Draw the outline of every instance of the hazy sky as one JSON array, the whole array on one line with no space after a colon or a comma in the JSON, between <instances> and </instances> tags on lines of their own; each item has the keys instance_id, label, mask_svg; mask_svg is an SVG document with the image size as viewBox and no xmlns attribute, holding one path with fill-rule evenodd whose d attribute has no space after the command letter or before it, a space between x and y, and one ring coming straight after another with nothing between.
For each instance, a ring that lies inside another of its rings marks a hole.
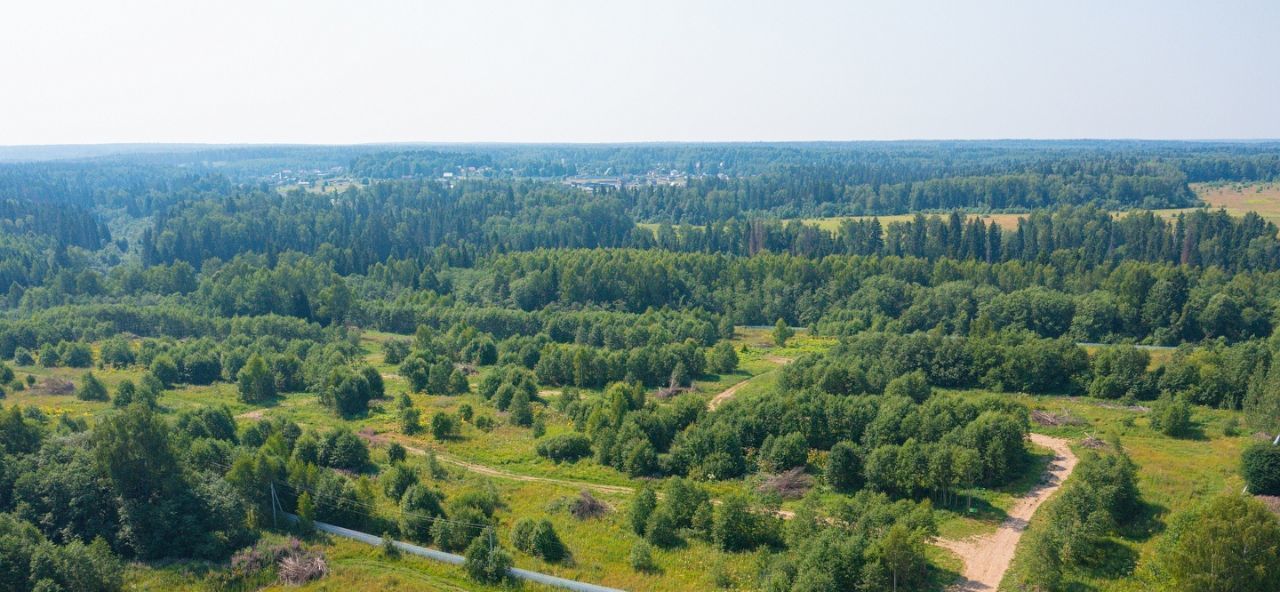
<instances>
[{"instance_id":1,"label":"hazy sky","mask_svg":"<svg viewBox=\"0 0 1280 592\"><path fill-rule=\"evenodd\" d=\"M6 0L0 8L0 145L109 142L252 142L515 141L804 140L939 138L1276 138L1280 136L1280 0L888 1L546 1L320 0L114 1Z\"/></svg>"}]
</instances>

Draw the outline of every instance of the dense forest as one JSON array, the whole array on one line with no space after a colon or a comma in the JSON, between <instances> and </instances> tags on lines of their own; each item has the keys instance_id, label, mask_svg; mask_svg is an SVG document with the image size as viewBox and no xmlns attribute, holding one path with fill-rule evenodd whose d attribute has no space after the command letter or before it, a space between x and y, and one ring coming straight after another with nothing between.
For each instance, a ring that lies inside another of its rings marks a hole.
<instances>
[{"instance_id":1,"label":"dense forest","mask_svg":"<svg viewBox=\"0 0 1280 592\"><path fill-rule=\"evenodd\" d=\"M1045 462L1027 437L1045 426L1043 402L1089 400L1107 409L1140 410L1154 435L1172 440L1206 439L1192 418L1230 414L1236 434L1280 432L1280 364L1276 363L1280 237L1273 221L1201 206L1193 184L1280 180L1280 146L1270 143L1021 141L577 146L157 147L0 165L0 589L28 591L122 590L140 571L186 561L210 561L207 589L258 589L286 563L316 562L316 520L463 554L474 585L499 585L513 563L555 572L584 561L582 574L618 572L574 533L624 541L631 586L698 587L672 555L715 553L715 585L781 591L933 589L947 582L926 546L974 511L996 513L980 495L1035 482ZM1144 458L1089 435L1095 443L1019 551L1025 589L1062 589L1139 529L1161 530L1139 484ZM1159 589L1193 590L1196 580L1177 568L1192 547L1222 543L1186 525L1255 517L1256 501L1229 497L1178 515L1159 549L1111 578L1137 577ZM559 517L505 489L450 477L450 470L486 460L484 446L516 458L509 470L587 482ZM1239 461L1252 493L1280 495L1280 459L1263 445L1249 448ZM1274 590L1275 553L1247 557L1258 569L1240 590ZM757 393L719 398L749 381ZM626 496L607 504L591 496L600 490ZM845 215L833 225L804 219ZM1020 214L1001 222L979 214Z\"/></svg>"}]
</instances>

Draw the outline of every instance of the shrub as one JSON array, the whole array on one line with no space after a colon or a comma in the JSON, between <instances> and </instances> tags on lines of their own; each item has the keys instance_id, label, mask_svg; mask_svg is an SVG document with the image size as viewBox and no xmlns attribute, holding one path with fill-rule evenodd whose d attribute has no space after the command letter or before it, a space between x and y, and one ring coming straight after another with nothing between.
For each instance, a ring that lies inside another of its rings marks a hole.
<instances>
[{"instance_id":1,"label":"shrub","mask_svg":"<svg viewBox=\"0 0 1280 592\"><path fill-rule=\"evenodd\" d=\"M532 554L534 532L537 525L533 519L525 517L518 520L513 526L511 532L511 546L517 550L527 553Z\"/></svg>"},{"instance_id":2,"label":"shrub","mask_svg":"<svg viewBox=\"0 0 1280 592\"><path fill-rule=\"evenodd\" d=\"M381 374L376 369L371 366L365 365L359 369L359 375L363 377L368 386L368 399L382 399L385 395L385 384Z\"/></svg>"},{"instance_id":3,"label":"shrub","mask_svg":"<svg viewBox=\"0 0 1280 592\"><path fill-rule=\"evenodd\" d=\"M365 412L370 399L376 394L364 375L349 368L337 368L330 373L321 392L321 402L344 417L349 417Z\"/></svg>"},{"instance_id":4,"label":"shrub","mask_svg":"<svg viewBox=\"0 0 1280 592\"><path fill-rule=\"evenodd\" d=\"M676 546L680 541L676 531L677 528L675 518L665 505L650 514L645 530L646 540L658 547L667 548Z\"/></svg>"},{"instance_id":5,"label":"shrub","mask_svg":"<svg viewBox=\"0 0 1280 592\"><path fill-rule=\"evenodd\" d=\"M83 377L80 387L76 390L76 395L78 399L86 401L105 401L109 399L108 393L104 384L91 372L87 372Z\"/></svg>"},{"instance_id":6,"label":"shrub","mask_svg":"<svg viewBox=\"0 0 1280 592\"><path fill-rule=\"evenodd\" d=\"M1255 443L1244 450L1242 454L1242 472L1250 493L1257 495L1280 495L1280 446L1276 446L1269 443Z\"/></svg>"},{"instance_id":7,"label":"shrub","mask_svg":"<svg viewBox=\"0 0 1280 592\"><path fill-rule=\"evenodd\" d=\"M117 385L117 389L116 394L113 400L113 406L117 408L124 408L129 406L133 401L136 395L137 391L136 385L130 380L126 379Z\"/></svg>"},{"instance_id":8,"label":"shrub","mask_svg":"<svg viewBox=\"0 0 1280 592\"><path fill-rule=\"evenodd\" d=\"M1190 434L1192 426L1190 405L1185 398L1171 399L1165 398L1153 405L1150 419L1152 428L1170 437L1181 438Z\"/></svg>"},{"instance_id":9,"label":"shrub","mask_svg":"<svg viewBox=\"0 0 1280 592\"><path fill-rule=\"evenodd\" d=\"M471 579L480 583L489 584L499 584L505 579L512 564L512 559L506 551L496 544L493 530L489 528L471 542L465 552L464 568Z\"/></svg>"},{"instance_id":10,"label":"shrub","mask_svg":"<svg viewBox=\"0 0 1280 592\"><path fill-rule=\"evenodd\" d=\"M117 336L103 342L100 352L100 357L103 363L118 368L123 368L129 366L135 362L136 357L128 341L121 337Z\"/></svg>"},{"instance_id":11,"label":"shrub","mask_svg":"<svg viewBox=\"0 0 1280 592\"><path fill-rule=\"evenodd\" d=\"M431 541L435 533L435 526L440 523L434 519L441 517L445 514L441 507L439 494L432 489L422 484L415 484L408 487L400 499L400 510L401 514L399 524L401 534L409 539L417 541Z\"/></svg>"},{"instance_id":12,"label":"shrub","mask_svg":"<svg viewBox=\"0 0 1280 592\"><path fill-rule=\"evenodd\" d=\"M457 395L466 394L470 392L470 385L466 378L466 376L461 370L455 369L449 375L447 388L448 394Z\"/></svg>"},{"instance_id":13,"label":"shrub","mask_svg":"<svg viewBox=\"0 0 1280 592\"><path fill-rule=\"evenodd\" d=\"M591 454L591 440L584 434L574 432L544 438L537 442L536 450L538 454L555 462L572 462Z\"/></svg>"},{"instance_id":14,"label":"shrub","mask_svg":"<svg viewBox=\"0 0 1280 592\"><path fill-rule=\"evenodd\" d=\"M400 417L400 424L402 432L407 435L412 435L416 434L421 430L420 415L420 411L413 407L408 407L401 410Z\"/></svg>"},{"instance_id":15,"label":"shrub","mask_svg":"<svg viewBox=\"0 0 1280 592\"><path fill-rule=\"evenodd\" d=\"M759 452L762 467L772 471L784 471L806 465L808 450L807 443L803 435L798 432L793 432L789 434L778 436L767 436Z\"/></svg>"},{"instance_id":16,"label":"shrub","mask_svg":"<svg viewBox=\"0 0 1280 592\"><path fill-rule=\"evenodd\" d=\"M20 347L15 350L14 359L15 364L22 366L29 366L34 365L35 361L33 355L27 348Z\"/></svg>"},{"instance_id":17,"label":"shrub","mask_svg":"<svg viewBox=\"0 0 1280 592\"><path fill-rule=\"evenodd\" d=\"M717 561L712 567L709 576L714 585L720 589L729 589L734 587L735 583L732 577L727 570L723 561Z\"/></svg>"},{"instance_id":18,"label":"shrub","mask_svg":"<svg viewBox=\"0 0 1280 592\"><path fill-rule=\"evenodd\" d=\"M150 373L160 381L164 388L170 388L179 380L179 372L175 363L172 358L167 355L161 354L152 360L150 367Z\"/></svg>"},{"instance_id":19,"label":"shrub","mask_svg":"<svg viewBox=\"0 0 1280 592\"><path fill-rule=\"evenodd\" d=\"M250 404L266 402L276 396L275 377L262 357L255 354L249 358L244 367L241 368L237 375L237 386L240 400Z\"/></svg>"},{"instance_id":20,"label":"shrub","mask_svg":"<svg viewBox=\"0 0 1280 592\"><path fill-rule=\"evenodd\" d=\"M656 565L653 559L650 545L645 540L637 540L632 547L629 556L629 563L634 570L642 572L651 572L656 570Z\"/></svg>"},{"instance_id":21,"label":"shrub","mask_svg":"<svg viewBox=\"0 0 1280 592\"><path fill-rule=\"evenodd\" d=\"M380 548L382 556L387 559L398 559L400 556L400 550L394 543L394 541L390 532L384 532L381 538L382 539Z\"/></svg>"},{"instance_id":22,"label":"shrub","mask_svg":"<svg viewBox=\"0 0 1280 592\"><path fill-rule=\"evenodd\" d=\"M303 492L298 498L296 506L296 510L298 517L298 528L304 534L308 534L312 532L314 528L314 522L315 510L309 492Z\"/></svg>"},{"instance_id":23,"label":"shrub","mask_svg":"<svg viewBox=\"0 0 1280 592\"><path fill-rule=\"evenodd\" d=\"M47 368L59 366L62 362L60 353L58 349L54 344L46 342L40 347L38 356L40 366Z\"/></svg>"},{"instance_id":24,"label":"shrub","mask_svg":"<svg viewBox=\"0 0 1280 592\"><path fill-rule=\"evenodd\" d=\"M705 540L709 540L713 531L714 523L714 507L710 500L705 500L698 504L691 518L690 524L690 528L696 536Z\"/></svg>"},{"instance_id":25,"label":"shrub","mask_svg":"<svg viewBox=\"0 0 1280 592\"><path fill-rule=\"evenodd\" d=\"M440 463L434 450L426 452L426 462L428 473L432 479L444 479L448 474Z\"/></svg>"},{"instance_id":26,"label":"shrub","mask_svg":"<svg viewBox=\"0 0 1280 592\"><path fill-rule=\"evenodd\" d=\"M712 534L713 541L722 549L728 551L745 550L766 542L759 534L759 516L752 512L746 498L740 495L734 495L727 498L715 512Z\"/></svg>"},{"instance_id":27,"label":"shrub","mask_svg":"<svg viewBox=\"0 0 1280 592\"><path fill-rule=\"evenodd\" d=\"M458 522L444 521L438 521L431 527L431 538L441 549L452 552L463 551L483 532L482 527L472 525L487 524L488 520L480 511L473 509L468 509L462 512L452 512L449 519Z\"/></svg>"},{"instance_id":28,"label":"shrub","mask_svg":"<svg viewBox=\"0 0 1280 592\"><path fill-rule=\"evenodd\" d=\"M650 518L657 504L656 495L652 488L647 486L640 489L635 495L630 509L629 518L632 529L636 534L643 535Z\"/></svg>"},{"instance_id":29,"label":"shrub","mask_svg":"<svg viewBox=\"0 0 1280 592\"><path fill-rule=\"evenodd\" d=\"M772 334L772 338L776 346L780 347L784 347L789 339L793 336L794 332L782 318L778 318L775 324Z\"/></svg>"},{"instance_id":30,"label":"shrub","mask_svg":"<svg viewBox=\"0 0 1280 592\"><path fill-rule=\"evenodd\" d=\"M405 447L398 443L394 442L388 446L387 453L388 461L393 464L399 463L405 460L407 451L406 451Z\"/></svg>"},{"instance_id":31,"label":"shrub","mask_svg":"<svg viewBox=\"0 0 1280 592\"><path fill-rule=\"evenodd\" d=\"M400 464L397 464L380 476L379 482L387 498L398 503L411 486L418 484L419 480L417 473L413 470Z\"/></svg>"},{"instance_id":32,"label":"shrub","mask_svg":"<svg viewBox=\"0 0 1280 592\"><path fill-rule=\"evenodd\" d=\"M385 363L394 365L399 364L406 358L409 352L409 342L402 340L396 340L392 339L384 343L383 347Z\"/></svg>"},{"instance_id":33,"label":"shrub","mask_svg":"<svg viewBox=\"0 0 1280 592\"><path fill-rule=\"evenodd\" d=\"M1239 429L1240 423L1237 417L1229 417L1224 423L1222 429L1223 435L1227 437L1234 437L1239 435Z\"/></svg>"},{"instance_id":34,"label":"shrub","mask_svg":"<svg viewBox=\"0 0 1280 592\"><path fill-rule=\"evenodd\" d=\"M529 396L523 391L519 391L512 399L509 406L511 424L516 426L527 427L531 425L533 420L532 409Z\"/></svg>"},{"instance_id":35,"label":"shrub","mask_svg":"<svg viewBox=\"0 0 1280 592\"><path fill-rule=\"evenodd\" d=\"M739 362L738 356L732 345L729 342L723 341L716 344L708 353L708 370L717 374L724 374L733 372L737 369Z\"/></svg>"},{"instance_id":36,"label":"shrub","mask_svg":"<svg viewBox=\"0 0 1280 592\"><path fill-rule=\"evenodd\" d=\"M93 356L91 348L87 343L81 342L66 342L64 346L61 356L63 364L69 367L78 368L86 368L92 366L93 362Z\"/></svg>"},{"instance_id":37,"label":"shrub","mask_svg":"<svg viewBox=\"0 0 1280 592\"><path fill-rule=\"evenodd\" d=\"M557 562L565 557L565 549L563 543L555 532L551 523L545 519L536 522L528 518L522 518L513 527L511 536L512 546L516 549L527 554L539 557L549 562Z\"/></svg>"},{"instance_id":38,"label":"shrub","mask_svg":"<svg viewBox=\"0 0 1280 592\"><path fill-rule=\"evenodd\" d=\"M452 416L444 412L440 412L433 415L431 422L431 433L436 440L444 441L454 436L456 431L456 422Z\"/></svg>"},{"instance_id":39,"label":"shrub","mask_svg":"<svg viewBox=\"0 0 1280 592\"><path fill-rule=\"evenodd\" d=\"M319 444L316 451L318 465L356 472L362 471L368 466L369 460L368 448L360 438L348 430L341 428L326 434Z\"/></svg>"},{"instance_id":40,"label":"shrub","mask_svg":"<svg viewBox=\"0 0 1280 592\"><path fill-rule=\"evenodd\" d=\"M562 560L567 554L566 548L549 520L544 519L539 521L533 532L531 553L549 562L555 563Z\"/></svg>"}]
</instances>

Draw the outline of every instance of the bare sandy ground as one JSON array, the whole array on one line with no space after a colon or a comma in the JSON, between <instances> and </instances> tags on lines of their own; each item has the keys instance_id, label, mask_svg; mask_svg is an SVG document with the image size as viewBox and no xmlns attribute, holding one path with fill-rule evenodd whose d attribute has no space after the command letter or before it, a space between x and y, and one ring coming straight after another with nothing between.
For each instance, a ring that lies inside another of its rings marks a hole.
<instances>
[{"instance_id":1,"label":"bare sandy ground","mask_svg":"<svg viewBox=\"0 0 1280 592\"><path fill-rule=\"evenodd\" d=\"M1009 567L1017 545L1031 518L1042 503L1058 490L1076 466L1078 459L1069 448L1067 440L1033 433L1031 439L1033 443L1052 449L1055 455L1043 480L1015 503L1008 512L1008 516L993 534L956 541L943 539L936 540L935 544L956 553L964 561L963 580L951 588L954 592L990 592L996 590Z\"/></svg>"}]
</instances>

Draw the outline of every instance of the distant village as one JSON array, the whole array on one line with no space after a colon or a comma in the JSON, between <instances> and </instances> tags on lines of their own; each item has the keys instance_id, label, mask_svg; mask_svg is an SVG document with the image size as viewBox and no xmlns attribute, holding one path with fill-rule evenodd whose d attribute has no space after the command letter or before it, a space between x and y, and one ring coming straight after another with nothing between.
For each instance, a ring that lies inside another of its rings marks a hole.
<instances>
[{"instance_id":1,"label":"distant village","mask_svg":"<svg viewBox=\"0 0 1280 592\"><path fill-rule=\"evenodd\" d=\"M606 169L603 174L591 175L576 175L565 177L561 180L561 184L591 192L651 186L685 187L691 177L698 178L706 175L693 175L674 169L651 170L642 174L612 174L612 169ZM263 179L281 189L296 188L319 192L341 190L353 185L361 184L359 179L352 177L345 167L336 166L325 169L282 169ZM459 181L508 177L515 172L510 170L503 171L487 166L460 166L453 170L440 173L436 180L451 186ZM407 174L404 178L421 178ZM727 178L722 172L716 177Z\"/></svg>"}]
</instances>

